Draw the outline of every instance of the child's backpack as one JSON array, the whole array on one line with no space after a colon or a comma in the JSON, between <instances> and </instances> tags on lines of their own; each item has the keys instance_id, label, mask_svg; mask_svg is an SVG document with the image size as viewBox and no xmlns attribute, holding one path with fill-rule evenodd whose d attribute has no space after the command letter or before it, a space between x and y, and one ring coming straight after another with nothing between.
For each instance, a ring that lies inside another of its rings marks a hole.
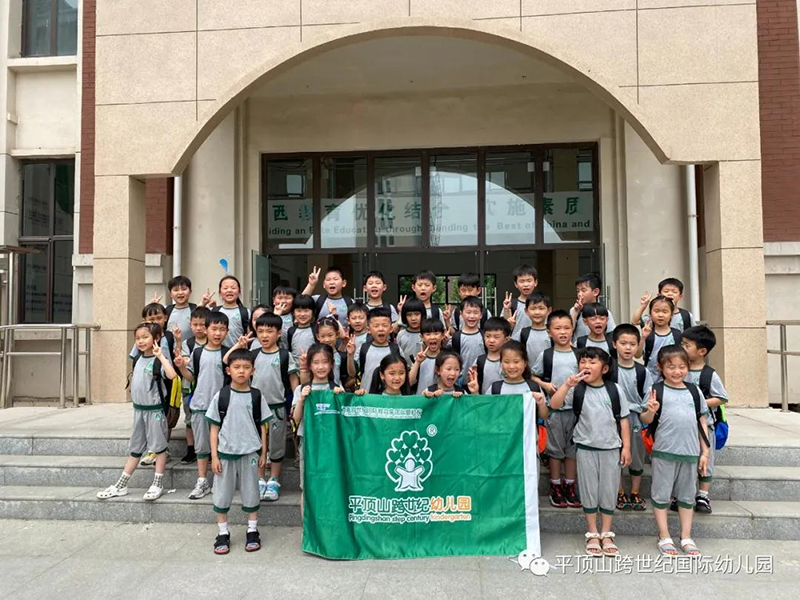
<instances>
[{"instance_id":1,"label":"child's backpack","mask_svg":"<svg viewBox=\"0 0 800 600\"><path fill-rule=\"evenodd\" d=\"M484 372L487 359L487 355L484 354L479 356L476 360L476 366L478 386L479 394L480 394L483 388L484 376Z\"/></svg>"},{"instance_id":2,"label":"child's backpack","mask_svg":"<svg viewBox=\"0 0 800 600\"><path fill-rule=\"evenodd\" d=\"M168 321L175 307L174 303L172 303L165 307L165 310ZM197 305L193 303L189 303L188 306L189 307L190 311L194 311L197 307Z\"/></svg>"},{"instance_id":3,"label":"child's backpack","mask_svg":"<svg viewBox=\"0 0 800 600\"><path fill-rule=\"evenodd\" d=\"M339 378L343 388L350 377L347 366L348 357L346 352L342 351L337 351L340 358L340 365Z\"/></svg>"},{"instance_id":4,"label":"child's backpack","mask_svg":"<svg viewBox=\"0 0 800 600\"><path fill-rule=\"evenodd\" d=\"M533 328L529 326L524 328L520 332L520 341L527 350L527 345L532 329ZM552 340L548 335L548 342L552 349ZM532 357L528 356L529 360L535 360L539 357Z\"/></svg>"},{"instance_id":5,"label":"child's backpack","mask_svg":"<svg viewBox=\"0 0 800 600\"><path fill-rule=\"evenodd\" d=\"M450 343L451 349L455 352L460 355L461 353L461 348L462 332L459 328L459 330L455 331L451 339ZM485 351L485 345L484 348Z\"/></svg>"},{"instance_id":6,"label":"child's backpack","mask_svg":"<svg viewBox=\"0 0 800 600\"><path fill-rule=\"evenodd\" d=\"M608 347L608 352L609 356L613 359L617 359L617 354L613 344L613 339L612 334L606 333L605 337ZM583 349L587 347L589 336L585 335L577 338L575 346L577 350Z\"/></svg>"},{"instance_id":7,"label":"child's backpack","mask_svg":"<svg viewBox=\"0 0 800 600\"><path fill-rule=\"evenodd\" d=\"M656 393L656 398L659 404L659 408L654 416L653 420L647 427L642 429L641 434L646 451L650 454L652 453L655 436L663 406L664 380L653 385L653 389ZM697 386L687 382L686 387L693 397L697 426L698 430L703 441L708 447L709 441L704 429L700 423L700 419L704 417L701 412L701 393Z\"/></svg>"},{"instance_id":8,"label":"child's backpack","mask_svg":"<svg viewBox=\"0 0 800 600\"><path fill-rule=\"evenodd\" d=\"M636 372L636 383L638 396L642 399L644 398L644 388L646 380L647 370L645 366L637 362L634 362L634 368ZM619 366L615 363L613 363L609 371L609 379L615 383L619 383Z\"/></svg>"},{"instance_id":9,"label":"child's backpack","mask_svg":"<svg viewBox=\"0 0 800 600\"><path fill-rule=\"evenodd\" d=\"M315 302L315 317L318 317L321 311L325 306L328 299L328 293L323 292L319 294ZM343 299L348 310L353 303L353 299L347 296L342 295L342 299Z\"/></svg>"},{"instance_id":10,"label":"child's backpack","mask_svg":"<svg viewBox=\"0 0 800 600\"><path fill-rule=\"evenodd\" d=\"M621 400L615 383L611 381L604 381L604 387L611 401L612 413L615 420L618 434L621 436ZM573 412L576 418L576 423L580 420L582 408L587 386L586 382L581 382L574 388L572 406Z\"/></svg>"},{"instance_id":11,"label":"child's backpack","mask_svg":"<svg viewBox=\"0 0 800 600\"><path fill-rule=\"evenodd\" d=\"M691 315L689 311L685 309L679 308L679 313L681 317L682 323L682 329L684 331L692 326Z\"/></svg>"},{"instance_id":12,"label":"child's backpack","mask_svg":"<svg viewBox=\"0 0 800 600\"><path fill-rule=\"evenodd\" d=\"M544 350L542 354L543 362L542 373L541 380L550 384L552 378L553 364L555 348L551 347ZM577 350L574 348L572 349L577 361L578 357Z\"/></svg>"},{"instance_id":13,"label":"child's backpack","mask_svg":"<svg viewBox=\"0 0 800 600\"><path fill-rule=\"evenodd\" d=\"M196 347L192 353L193 374L195 382L199 381L199 377L201 364L201 355L205 348L206 347ZM225 371L225 365L224 358L230 350L230 348L223 345L220 349L220 357L222 365L223 375L224 373L223 385L229 385L231 380L229 375Z\"/></svg>"},{"instance_id":14,"label":"child's backpack","mask_svg":"<svg viewBox=\"0 0 800 600\"><path fill-rule=\"evenodd\" d=\"M250 388L250 393L252 401L252 413L257 433L260 439L261 433L261 391L255 388ZM231 389L229 385L225 385L219 392L218 405L218 409L220 420L220 429L221 429L230 404L231 394Z\"/></svg>"},{"instance_id":15,"label":"child's backpack","mask_svg":"<svg viewBox=\"0 0 800 600\"><path fill-rule=\"evenodd\" d=\"M456 308L453 313L453 319L456 330L460 330L461 320L461 308ZM489 317L488 310L484 307L482 311L479 328L482 332Z\"/></svg>"},{"instance_id":16,"label":"child's backpack","mask_svg":"<svg viewBox=\"0 0 800 600\"><path fill-rule=\"evenodd\" d=\"M537 417L537 452L539 455L543 455L546 449L547 437L547 431L544 425L543 419ZM493 383L490 390L490 395L500 395L504 381L502 379ZM531 392L543 393L542 389L533 381L529 379L524 379Z\"/></svg>"},{"instance_id":17,"label":"child's backpack","mask_svg":"<svg viewBox=\"0 0 800 600\"><path fill-rule=\"evenodd\" d=\"M430 308L431 311L430 318L442 320L441 312L438 306L432 304ZM448 324L445 324L446 328Z\"/></svg>"},{"instance_id":18,"label":"child's backpack","mask_svg":"<svg viewBox=\"0 0 800 600\"><path fill-rule=\"evenodd\" d=\"M288 371L290 354L288 350L284 348L279 348L278 352L279 356L280 372L281 380L284 390L284 396L285 400L291 403L293 396L293 392ZM261 352L261 349L251 350L254 363Z\"/></svg>"},{"instance_id":19,"label":"child's backpack","mask_svg":"<svg viewBox=\"0 0 800 600\"><path fill-rule=\"evenodd\" d=\"M655 330L653 333L646 338L643 355L643 361L645 365L649 365L649 361L654 349L655 339ZM682 333L678 329L670 328L675 345L681 345Z\"/></svg>"},{"instance_id":20,"label":"child's backpack","mask_svg":"<svg viewBox=\"0 0 800 600\"><path fill-rule=\"evenodd\" d=\"M240 302L242 301L237 301L240 317L242 323L243 331L242 335L246 335L250 331L251 327L250 318L248 309ZM214 312L220 312L223 306L216 306L211 310Z\"/></svg>"},{"instance_id":21,"label":"child's backpack","mask_svg":"<svg viewBox=\"0 0 800 600\"><path fill-rule=\"evenodd\" d=\"M359 380L361 379L369 350L374 344L373 340L369 339L363 343L359 351L359 361L357 367L357 376ZM393 354L401 358L405 361L398 345L394 342L389 342L388 346L391 354Z\"/></svg>"},{"instance_id":22,"label":"child's backpack","mask_svg":"<svg viewBox=\"0 0 800 600\"><path fill-rule=\"evenodd\" d=\"M724 404L722 404L710 412L714 421L715 433L715 450L721 450L726 444L729 433L729 425L726 419ZM698 386L706 399L713 397L711 390L711 384L715 370L708 365L704 365L699 377Z\"/></svg>"}]
</instances>

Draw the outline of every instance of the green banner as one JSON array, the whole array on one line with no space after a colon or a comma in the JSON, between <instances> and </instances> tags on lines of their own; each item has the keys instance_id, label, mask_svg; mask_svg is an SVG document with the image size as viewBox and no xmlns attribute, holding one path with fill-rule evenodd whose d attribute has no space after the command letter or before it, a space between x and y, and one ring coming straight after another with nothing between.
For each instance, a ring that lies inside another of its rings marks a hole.
<instances>
[{"instance_id":1,"label":"green banner","mask_svg":"<svg viewBox=\"0 0 800 600\"><path fill-rule=\"evenodd\" d=\"M523 549L540 556L537 480L536 429L536 404L531 395L477 396L426 398L419 396L395 398L371 395L359 396L315 390L306 401L304 419L304 525L302 550L331 559L357 559L422 557L453 555L516 555Z\"/></svg>"}]
</instances>

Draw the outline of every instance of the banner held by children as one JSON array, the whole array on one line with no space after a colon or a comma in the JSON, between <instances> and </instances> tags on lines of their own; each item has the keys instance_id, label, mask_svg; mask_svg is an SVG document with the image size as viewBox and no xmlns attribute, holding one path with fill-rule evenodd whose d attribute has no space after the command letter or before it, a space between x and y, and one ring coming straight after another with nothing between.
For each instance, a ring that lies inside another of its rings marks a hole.
<instances>
[{"instance_id":1,"label":"banner held by children","mask_svg":"<svg viewBox=\"0 0 800 600\"><path fill-rule=\"evenodd\" d=\"M304 449L305 462L303 551L330 559L410 558L451 555L517 555L522 549L540 557L536 439L536 403L531 395L477 396L426 398L419 396L396 398L314 391L306 403Z\"/></svg>"}]
</instances>

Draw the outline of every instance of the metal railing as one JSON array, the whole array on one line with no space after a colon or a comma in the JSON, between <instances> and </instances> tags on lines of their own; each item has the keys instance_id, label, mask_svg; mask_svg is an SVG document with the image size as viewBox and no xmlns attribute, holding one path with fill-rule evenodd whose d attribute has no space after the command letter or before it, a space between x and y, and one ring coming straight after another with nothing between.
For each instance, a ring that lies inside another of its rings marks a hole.
<instances>
[{"instance_id":1,"label":"metal railing","mask_svg":"<svg viewBox=\"0 0 800 600\"><path fill-rule=\"evenodd\" d=\"M77 407L79 403L79 357L85 355L85 398L86 404L91 404L91 343L92 331L99 330L100 326L96 324L16 324L0 326L0 337L2 337L2 366L0 366L0 407L7 408L11 406L13 398L11 393L12 373L12 358L16 356L59 356L59 408L66 408L67 353L68 343L68 332L72 332L71 372L73 393L72 398L73 406ZM24 351L14 350L15 335L16 331L60 331L60 346L58 351ZM80 352L80 332L85 331L85 349Z\"/></svg>"},{"instance_id":2,"label":"metal railing","mask_svg":"<svg viewBox=\"0 0 800 600\"><path fill-rule=\"evenodd\" d=\"M767 353L780 356L781 384L781 410L787 413L789 404L789 390L787 358L790 356L800 357L800 351L787 351L787 326L800 326L800 320L778 320L774 321L767 321L767 326L779 326L780 344L779 350L767 349Z\"/></svg>"}]
</instances>

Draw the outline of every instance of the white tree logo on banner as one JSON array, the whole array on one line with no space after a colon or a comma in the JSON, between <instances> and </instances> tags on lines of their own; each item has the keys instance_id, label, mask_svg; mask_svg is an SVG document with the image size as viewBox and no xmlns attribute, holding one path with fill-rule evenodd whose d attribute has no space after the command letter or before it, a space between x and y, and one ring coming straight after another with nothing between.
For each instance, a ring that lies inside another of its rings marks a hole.
<instances>
[{"instance_id":1,"label":"white tree logo on banner","mask_svg":"<svg viewBox=\"0 0 800 600\"><path fill-rule=\"evenodd\" d=\"M423 491L422 483L427 480L433 471L432 452L428 445L427 438L421 437L417 431L405 431L397 438L392 440L390 448L386 452L387 461L385 465L385 471L388 477L396 484L395 491L399 492L410 491Z\"/></svg>"}]
</instances>

